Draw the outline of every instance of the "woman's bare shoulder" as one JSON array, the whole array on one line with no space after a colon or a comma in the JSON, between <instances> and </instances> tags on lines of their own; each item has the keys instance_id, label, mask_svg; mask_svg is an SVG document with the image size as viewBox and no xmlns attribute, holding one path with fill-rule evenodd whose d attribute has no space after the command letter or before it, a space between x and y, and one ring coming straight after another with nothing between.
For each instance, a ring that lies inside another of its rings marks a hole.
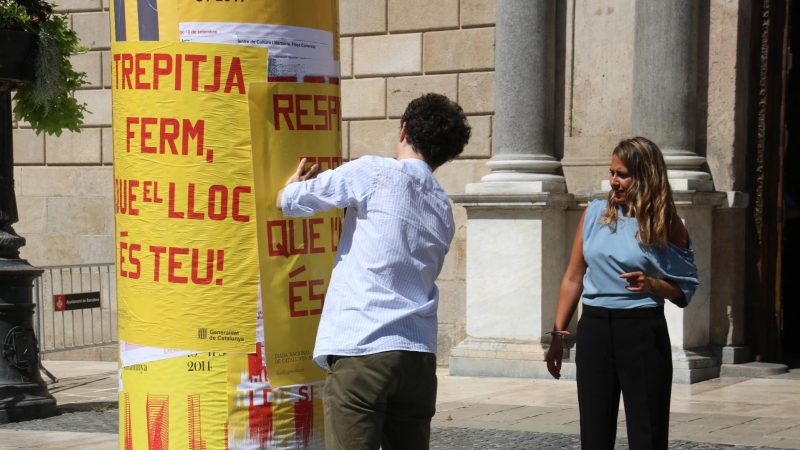
<instances>
[{"instance_id":1,"label":"woman's bare shoulder","mask_svg":"<svg viewBox=\"0 0 800 450\"><path fill-rule=\"evenodd\" d=\"M688 233L681 218L675 213L672 219L671 228L669 234L669 241L673 244L681 248L688 248L689 242Z\"/></svg>"}]
</instances>

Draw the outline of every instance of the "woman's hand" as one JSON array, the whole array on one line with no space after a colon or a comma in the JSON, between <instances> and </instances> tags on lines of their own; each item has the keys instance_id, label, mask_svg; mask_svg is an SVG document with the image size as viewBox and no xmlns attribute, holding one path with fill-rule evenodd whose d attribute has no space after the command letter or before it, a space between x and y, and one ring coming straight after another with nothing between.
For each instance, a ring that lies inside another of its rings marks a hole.
<instances>
[{"instance_id":1,"label":"woman's hand","mask_svg":"<svg viewBox=\"0 0 800 450\"><path fill-rule=\"evenodd\" d=\"M619 277L627 280L630 285L625 287L628 291L635 292L649 292L653 291L653 280L640 271L637 272L625 273Z\"/></svg>"},{"instance_id":2,"label":"woman's hand","mask_svg":"<svg viewBox=\"0 0 800 450\"><path fill-rule=\"evenodd\" d=\"M561 375L560 373L562 365L563 349L563 339L558 336L552 336L551 342L546 356L547 368L550 374L556 379L560 379Z\"/></svg>"},{"instance_id":3,"label":"woman's hand","mask_svg":"<svg viewBox=\"0 0 800 450\"><path fill-rule=\"evenodd\" d=\"M687 304L685 301L685 294L675 282L665 279L660 279L656 280L645 275L640 271L620 275L620 278L626 279L630 285L626 287L627 291L644 293L651 292L660 297L671 301L680 307L684 308Z\"/></svg>"}]
</instances>

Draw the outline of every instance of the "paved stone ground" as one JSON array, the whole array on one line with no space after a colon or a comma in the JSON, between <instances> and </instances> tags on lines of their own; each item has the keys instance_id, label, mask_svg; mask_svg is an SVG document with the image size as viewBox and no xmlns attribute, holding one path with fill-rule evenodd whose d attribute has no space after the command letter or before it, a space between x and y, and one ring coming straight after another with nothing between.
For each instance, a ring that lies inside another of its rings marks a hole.
<instances>
[{"instance_id":1,"label":"paved stone ground","mask_svg":"<svg viewBox=\"0 0 800 450\"><path fill-rule=\"evenodd\" d=\"M433 427L431 441L431 450L489 450L493 449L512 450L580 450L579 436L568 434L545 433L467 428L439 428ZM107 404L95 403L60 407L61 415L56 417L13 424L0 425L0 429L47 431L65 431L103 433L116 433L118 429L118 412L115 404ZM677 450L713 450L730 449L732 445L724 445L679 441L671 441L669 448ZM618 439L615 450L626 450L628 446L626 439ZM756 447L735 446L736 450L755 450ZM762 450L768 450L768 447L758 447Z\"/></svg>"},{"instance_id":2,"label":"paved stone ground","mask_svg":"<svg viewBox=\"0 0 800 450\"><path fill-rule=\"evenodd\" d=\"M0 430L64 431L101 433L119 433L117 403L91 403L89 404L75 404L64 406L59 406L60 415L45 419L0 425Z\"/></svg>"},{"instance_id":3,"label":"paved stone ground","mask_svg":"<svg viewBox=\"0 0 800 450\"><path fill-rule=\"evenodd\" d=\"M440 373L438 412L433 421L431 444L432 450L525 449L579 449L577 408L574 383L563 383L555 381L452 377ZM789 380L718 379L690 386L673 386L673 411L671 415L670 434L675 440L670 443L669 449L706 450L738 449L800 449L800 382ZM47 365L61 380L49 385L50 392L57 398L61 415L47 419L0 426L0 449L79 449L105 450L117 447L117 380L116 363L81 363L53 361ZM617 449L627 449L624 412L620 410Z\"/></svg>"},{"instance_id":4,"label":"paved stone ground","mask_svg":"<svg viewBox=\"0 0 800 450\"><path fill-rule=\"evenodd\" d=\"M567 434L525 432L519 431L491 430L468 428L433 428L431 439L431 450L476 450L480 449L525 450L581 450L579 436ZM734 446L681 441L671 441L668 449L683 450L708 450L729 449ZM615 450L625 450L629 448L626 439L617 439ZM735 446L735 450L755 450L757 447ZM769 450L769 447L758 447L760 450Z\"/></svg>"}]
</instances>

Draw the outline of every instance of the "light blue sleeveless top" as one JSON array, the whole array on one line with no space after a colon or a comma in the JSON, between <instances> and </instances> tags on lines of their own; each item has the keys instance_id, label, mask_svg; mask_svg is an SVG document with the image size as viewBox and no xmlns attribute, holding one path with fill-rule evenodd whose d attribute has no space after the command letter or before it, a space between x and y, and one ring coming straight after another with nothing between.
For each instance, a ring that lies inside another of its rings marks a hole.
<instances>
[{"instance_id":1,"label":"light blue sleeveless top","mask_svg":"<svg viewBox=\"0 0 800 450\"><path fill-rule=\"evenodd\" d=\"M683 306L689 303L698 285L697 269L694 262L693 247L689 238L689 248L683 249L669 242L666 246L657 246L649 247L641 246L636 237L638 222L636 218L628 218L620 211L616 229L612 229L607 225L600 225L600 219L607 206L607 200L594 200L588 205L583 226L583 255L588 267L583 280L584 290L582 295L584 304L592 306L616 309L626 309L658 306L664 304L664 299L649 293L635 293L626 290L627 281L618 276L624 273L641 271L650 277L669 280L675 282L685 294L686 302Z\"/></svg>"}]
</instances>

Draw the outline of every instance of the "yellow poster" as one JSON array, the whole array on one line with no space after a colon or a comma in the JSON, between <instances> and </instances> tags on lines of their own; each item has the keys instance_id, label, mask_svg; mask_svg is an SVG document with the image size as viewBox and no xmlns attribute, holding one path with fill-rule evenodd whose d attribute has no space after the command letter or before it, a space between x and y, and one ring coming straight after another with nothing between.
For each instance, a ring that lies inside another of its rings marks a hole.
<instances>
[{"instance_id":1,"label":"yellow poster","mask_svg":"<svg viewBox=\"0 0 800 450\"><path fill-rule=\"evenodd\" d=\"M157 450L179 449L196 450L228 450L227 433L228 426L227 359L226 354L211 352L128 366L121 370L119 399L120 419L119 424L120 450L136 450L140 449Z\"/></svg>"},{"instance_id":2,"label":"yellow poster","mask_svg":"<svg viewBox=\"0 0 800 450\"><path fill-rule=\"evenodd\" d=\"M228 436L229 448L234 449L282 450L289 449L318 450L324 449L324 417L322 401L323 382L308 384L273 388L267 376L264 356L261 345L257 344L256 354L245 355L239 354L228 354L228 391L229 419Z\"/></svg>"},{"instance_id":3,"label":"yellow poster","mask_svg":"<svg viewBox=\"0 0 800 450\"><path fill-rule=\"evenodd\" d=\"M342 222L342 212L336 209L307 218L287 218L275 205L276 195L304 157L309 165L318 164L322 171L332 169L342 164L341 143L340 89L338 85L307 83L258 83L250 86L249 92L260 272L262 283L266 361L272 386L282 386L308 383L324 379L324 373L312 361L313 348L338 245Z\"/></svg>"},{"instance_id":4,"label":"yellow poster","mask_svg":"<svg viewBox=\"0 0 800 450\"><path fill-rule=\"evenodd\" d=\"M226 351L250 353L254 352L258 280L254 194L248 113L248 85L266 79L267 49L215 44L140 42L119 42L112 45L113 145L114 150L118 317L119 338L128 343L154 347L203 351Z\"/></svg>"}]
</instances>

